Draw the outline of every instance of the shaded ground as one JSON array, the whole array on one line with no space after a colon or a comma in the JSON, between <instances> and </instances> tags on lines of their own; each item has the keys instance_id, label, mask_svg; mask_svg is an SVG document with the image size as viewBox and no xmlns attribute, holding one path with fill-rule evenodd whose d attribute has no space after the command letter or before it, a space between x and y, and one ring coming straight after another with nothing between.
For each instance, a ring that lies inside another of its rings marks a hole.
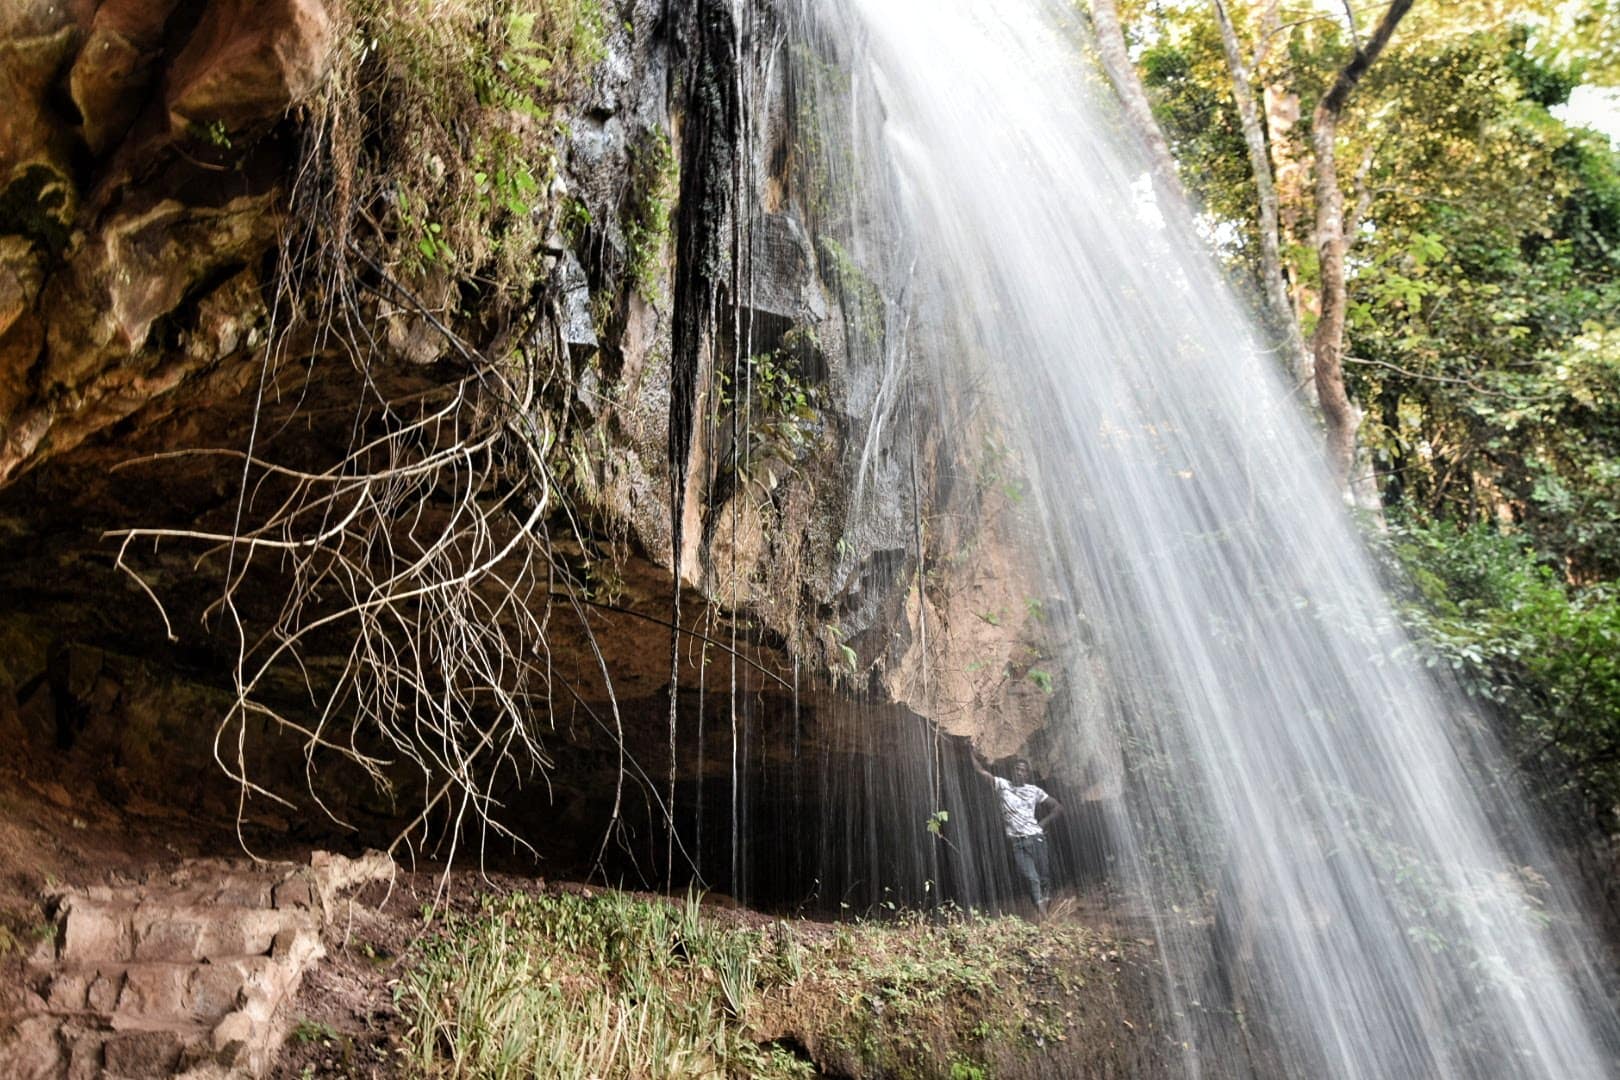
<instances>
[{"instance_id":1,"label":"shaded ground","mask_svg":"<svg viewBox=\"0 0 1620 1080\"><path fill-rule=\"evenodd\" d=\"M721 947L741 942L760 957L793 955L792 965L759 963L751 970L740 1015L721 1010L731 1045L758 1047L757 1065L741 1072L721 1061L693 1063L687 1075L829 1076L1010 1077L1149 1075L1162 1071L1161 1039L1151 1020L1152 956L1146 943L1103 936L1069 915L1039 928L1018 919L964 915L902 916L879 922L833 923L775 918L710 899L700 909L704 936ZM382 1077L420 1070L422 1049L413 1036L412 1005L400 987L446 949L471 949L467 934L515 911L537 928L529 944L558 966L552 983L601 1003L617 993L632 964L591 963L594 982L575 979L568 964L591 955L589 940L555 941L537 911L581 913L611 938L645 933L646 913L667 908L677 923L683 905L655 897L465 867L445 876L434 867L403 868L393 885L369 884L329 913L325 960L310 969L284 1018L291 1035L268 1074L275 1077ZM184 858L210 856L246 862L232 827L130 799L115 807L97 794L7 772L0 778L0 1029L22 1005L25 960L52 950L51 919L42 899L67 887L129 889L175 869ZM718 993L714 974L693 964L665 967L686 989L670 989L671 1001L691 992ZM308 850L279 848L268 835L249 835L257 855L307 861ZM435 907L431 929L423 919Z\"/></svg>"},{"instance_id":2,"label":"shaded ground","mask_svg":"<svg viewBox=\"0 0 1620 1080\"><path fill-rule=\"evenodd\" d=\"M551 1053L551 1043L567 1047L570 1061L631 1063L647 1075L786 1077L938 1077L962 1080L993 1077L1150 1076L1164 1072L1160 1042L1148 1004L1152 962L1143 943L1106 938L1075 922L1056 920L1040 928L1013 918L911 914L880 922L833 923L774 919L756 912L704 905L695 924L683 901L505 876L453 875L436 928L422 933L420 904L430 899L437 882L427 875L413 875L386 897L369 888L296 1002L296 1026L273 1075L283 1078L381 1076L418 1071L427 1060L477 1076L498 1053ZM474 1026L459 1015L468 1000L491 1001L487 1015L502 1013L514 998L504 995L519 969L560 991L538 994L533 1007L551 1027L538 1035L494 1022ZM699 1018L677 1034L687 1043L637 1042L638 1034L665 1022L659 1016ZM725 985L726 956L747 958L742 991ZM448 953L456 963L437 984L430 972ZM643 1075L610 1065L600 1073L581 1064L581 1075ZM569 1075L543 1057L536 1075ZM676 1064L649 1066L655 1052Z\"/></svg>"}]
</instances>

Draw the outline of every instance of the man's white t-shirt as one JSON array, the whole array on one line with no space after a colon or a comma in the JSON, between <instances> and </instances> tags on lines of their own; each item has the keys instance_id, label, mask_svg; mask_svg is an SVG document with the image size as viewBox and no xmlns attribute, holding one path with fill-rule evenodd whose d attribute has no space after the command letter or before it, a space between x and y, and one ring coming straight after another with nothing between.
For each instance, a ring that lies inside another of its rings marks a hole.
<instances>
[{"instance_id":1,"label":"man's white t-shirt","mask_svg":"<svg viewBox=\"0 0 1620 1080\"><path fill-rule=\"evenodd\" d=\"M1035 819L1034 812L1038 805L1049 798L1046 792L1038 786L1028 783L1017 786L1000 777L995 777L995 786L1001 800L1005 831L1007 836L1016 838L1043 835L1044 831Z\"/></svg>"}]
</instances>

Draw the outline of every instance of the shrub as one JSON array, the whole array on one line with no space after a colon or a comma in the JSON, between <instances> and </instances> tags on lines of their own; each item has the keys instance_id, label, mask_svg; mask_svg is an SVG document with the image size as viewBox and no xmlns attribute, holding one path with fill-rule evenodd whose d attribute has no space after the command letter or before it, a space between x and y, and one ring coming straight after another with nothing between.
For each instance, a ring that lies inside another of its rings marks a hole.
<instances>
[{"instance_id":1,"label":"shrub","mask_svg":"<svg viewBox=\"0 0 1620 1080\"><path fill-rule=\"evenodd\" d=\"M1620 602L1611 583L1570 586L1520 538L1483 524L1461 529L1444 523L1414 521L1395 525L1385 548L1411 586L1402 613L1429 665L1449 667L1467 693L1494 706L1509 743L1545 798L1556 800L1578 798L1597 825L1612 830L1620 797Z\"/></svg>"}]
</instances>

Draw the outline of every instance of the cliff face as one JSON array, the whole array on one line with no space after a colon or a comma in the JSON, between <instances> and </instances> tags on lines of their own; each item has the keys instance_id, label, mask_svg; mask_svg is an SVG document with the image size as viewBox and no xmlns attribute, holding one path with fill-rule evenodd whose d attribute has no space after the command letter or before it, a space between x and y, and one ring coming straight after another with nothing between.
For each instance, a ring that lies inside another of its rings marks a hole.
<instances>
[{"instance_id":1,"label":"cliff face","mask_svg":"<svg viewBox=\"0 0 1620 1080\"><path fill-rule=\"evenodd\" d=\"M263 343L262 272L278 226L276 211L286 156L271 138L248 154L230 155L230 134L271 123L320 84L334 43L331 18L319 3L179 5L173 0L143 2L11 4L0 30L0 76L8 85L6 116L0 120L0 231L0 480L6 481L140 411L146 424L184 400L239 392L242 366Z\"/></svg>"},{"instance_id":2,"label":"cliff face","mask_svg":"<svg viewBox=\"0 0 1620 1080\"><path fill-rule=\"evenodd\" d=\"M1002 754L1025 743L1062 687L1040 665L1047 643L1039 584L1012 554L1020 513L990 428L895 407L883 274L842 247L802 53L778 13L762 3L735 24L729 3L626 0L606 12L573 0L438 10L428 23L409 6L305 0L23 0L0 23L0 367L0 732L34 762L125 801L143 793L226 807L247 790L250 816L277 830L303 815L313 791L333 813L380 832L447 812L478 783L550 769L551 800L524 812L588 855L603 820L630 807L703 821L702 782L730 767L703 723L735 722L739 684L759 733L755 764L828 761L806 750L901 756L919 715ZM177 766L213 777L181 795L171 788ZM871 712L848 722L852 689Z\"/></svg>"}]
</instances>

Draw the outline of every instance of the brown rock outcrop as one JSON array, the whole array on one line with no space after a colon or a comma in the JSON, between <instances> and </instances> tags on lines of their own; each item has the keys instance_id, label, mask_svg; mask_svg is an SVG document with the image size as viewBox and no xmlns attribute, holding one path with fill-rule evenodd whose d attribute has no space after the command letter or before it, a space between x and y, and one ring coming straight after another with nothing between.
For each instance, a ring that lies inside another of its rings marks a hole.
<instances>
[{"instance_id":1,"label":"brown rock outcrop","mask_svg":"<svg viewBox=\"0 0 1620 1080\"><path fill-rule=\"evenodd\" d=\"M277 114L314 91L322 82L333 41L332 21L321 0L213 0L167 76L166 106L175 130L192 126L206 129L218 125L226 131L237 131Z\"/></svg>"},{"instance_id":2,"label":"brown rock outcrop","mask_svg":"<svg viewBox=\"0 0 1620 1080\"><path fill-rule=\"evenodd\" d=\"M110 0L100 4L26 3L0 25L0 83L9 107L0 113L0 485L158 400L183 395L198 376L224 361L249 359L258 342L241 333L218 333L218 308L228 301L237 323L252 322L263 303L249 284L275 239L289 162L257 162L259 137L321 83L333 41L332 19L319 0L214 1L193 21L179 17L175 0Z\"/></svg>"},{"instance_id":3,"label":"brown rock outcrop","mask_svg":"<svg viewBox=\"0 0 1620 1080\"><path fill-rule=\"evenodd\" d=\"M159 71L157 64L164 44L165 27L178 0L109 0L97 9L69 77L71 95L82 120L84 142L98 158L116 145L140 115Z\"/></svg>"},{"instance_id":4,"label":"brown rock outcrop","mask_svg":"<svg viewBox=\"0 0 1620 1080\"><path fill-rule=\"evenodd\" d=\"M592 87L557 107L568 125L473 101L501 138L476 151L511 156L514 130L545 143L524 186L509 171L503 191L468 147L454 177L440 155L412 142L369 170L367 243L317 253L333 262L390 251L341 302L315 289L278 307L278 331L307 299L307 316L265 363L300 141L314 109L291 109L321 87L346 18L317 0L85 0L72 4L28 3L0 18L0 81L16 105L0 113L0 594L0 627L31 647L0 659L0 725L23 728L32 752L116 792L154 795L177 761L206 775L185 797L201 808L235 803L211 753L239 652L218 602L237 547L211 541L263 526L294 476L330 476L364 433L458 391L467 354L447 344L440 317L501 358L557 340L542 401L547 494L571 501L545 551L559 576L524 594L546 609L545 670L567 688L545 711L544 758L556 790L512 801L555 842L596 851L602 817L660 816L665 763L680 752L680 814L732 781L736 749L711 736L725 647L753 672L751 766L839 770L851 757L903 759L923 716L1000 754L1021 746L1065 687L1041 667L1044 631L1029 566L980 550L1017 532L1017 514L954 470L949 447L922 446L916 458L862 446L872 428L899 428L897 377L880 366L883 267L864 267L819 233L813 181L796 165L795 92L784 63L756 91L757 143L732 130L695 140L679 50L656 0L619 0ZM378 831L432 796L426 772L389 789L355 767L309 766L303 737L256 714L241 726L243 768L295 799L316 783L335 789L326 807ZM521 261L533 278L480 293L490 261L456 279L440 223L404 199L386 166L408 156L418 182L495 206L473 244ZM706 233L714 257L681 391L671 361L682 235ZM350 650L336 632L309 643L309 671L291 663L259 687L301 723ZM277 611L298 608L287 560L263 556L237 599L247 639L275 640ZM403 516L376 526L404 551L449 515L450 469ZM194 531L187 539L137 545L141 586L117 567L105 533L144 525ZM106 650L111 696L64 683L50 659L87 647ZM321 334L335 304L374 354L358 365ZM685 162L706 155L714 193L745 174L763 187L717 209ZM925 541L912 507L919 487L954 491ZM634 189L661 144L684 190ZM729 262L736 234L758 234L742 296ZM671 433L686 433L687 481L671 499ZM912 827L937 808L920 789L890 811ZM668 609L679 594L685 635L672 656ZM266 470L244 485L247 432ZM617 798L629 760L649 782L635 785ZM729 3L704 3L716 27L733 18ZM501 592L483 582L462 617ZM848 689L868 703L851 724ZM716 67L708 91L737 81ZM713 41L717 64L739 54ZM485 474L505 486L504 460Z\"/></svg>"}]
</instances>

